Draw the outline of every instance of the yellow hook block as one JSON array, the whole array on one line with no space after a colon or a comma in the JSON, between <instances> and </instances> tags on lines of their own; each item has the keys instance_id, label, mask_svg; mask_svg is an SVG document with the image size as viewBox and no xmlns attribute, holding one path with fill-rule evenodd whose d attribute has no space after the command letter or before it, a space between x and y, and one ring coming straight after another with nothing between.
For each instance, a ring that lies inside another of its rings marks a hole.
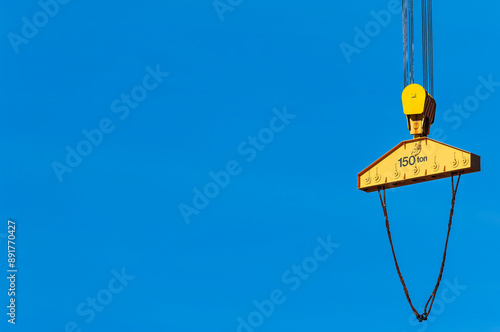
<instances>
[{"instance_id":1,"label":"yellow hook block","mask_svg":"<svg viewBox=\"0 0 500 332\"><path fill-rule=\"evenodd\" d=\"M404 89L402 95L402 100L404 113L407 117L407 124L411 134L416 138L429 136L428 135L430 131L430 127L434 120L436 108L436 103L432 96L428 94L426 90L421 86L417 84L411 84Z\"/></svg>"}]
</instances>

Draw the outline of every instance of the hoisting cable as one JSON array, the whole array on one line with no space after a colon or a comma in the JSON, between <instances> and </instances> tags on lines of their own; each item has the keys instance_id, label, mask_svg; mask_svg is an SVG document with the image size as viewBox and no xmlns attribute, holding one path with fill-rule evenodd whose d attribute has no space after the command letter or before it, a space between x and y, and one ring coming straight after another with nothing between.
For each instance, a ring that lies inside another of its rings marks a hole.
<instances>
[{"instance_id":1,"label":"hoisting cable","mask_svg":"<svg viewBox=\"0 0 500 332\"><path fill-rule=\"evenodd\" d=\"M426 320L431 311L434 300L441 281L445 263L448 242L451 229L453 214L454 213L455 199L462 172L459 172L457 181L455 186L453 175L451 176L452 190L451 206L448 227L442 262L439 275L434 289L425 306L423 314L419 314L411 302L410 296L399 267L393 245L389 224L386 201L385 187L379 187L378 190L379 195L384 214L387 231L388 236L397 272L399 277L409 304L410 304L411 308L419 322ZM430 303L429 309L427 310L429 303ZM381 189L383 193L383 197L381 193Z\"/></svg>"},{"instance_id":2,"label":"hoisting cable","mask_svg":"<svg viewBox=\"0 0 500 332\"><path fill-rule=\"evenodd\" d=\"M422 20L422 51L423 73L423 86L425 90L429 92L430 95L434 96L433 71L433 43L432 20L432 0L421 0Z\"/></svg>"},{"instance_id":3,"label":"hoisting cable","mask_svg":"<svg viewBox=\"0 0 500 332\"><path fill-rule=\"evenodd\" d=\"M429 49L428 53L429 65L429 92L433 97L434 95L434 90L433 69L433 34L432 13L432 0L427 0L428 2L428 12L427 10L428 16L428 43Z\"/></svg>"},{"instance_id":4,"label":"hoisting cable","mask_svg":"<svg viewBox=\"0 0 500 332\"><path fill-rule=\"evenodd\" d=\"M414 33L413 29L414 25L413 20L413 0L402 0L402 8L403 30L403 51L404 73L404 87L410 84L414 84Z\"/></svg>"},{"instance_id":5,"label":"hoisting cable","mask_svg":"<svg viewBox=\"0 0 500 332\"><path fill-rule=\"evenodd\" d=\"M433 35L432 12L432 0L421 0L422 22L422 53L423 87L432 96L434 96L433 67ZM402 16L403 38L403 55L404 77L404 87L414 83L414 30L413 7L413 0L402 0Z\"/></svg>"},{"instance_id":6,"label":"hoisting cable","mask_svg":"<svg viewBox=\"0 0 500 332\"><path fill-rule=\"evenodd\" d=\"M427 0L421 0L422 20L422 51L423 73L423 86L426 91L429 91L428 82L428 61L427 57L428 53L427 45L428 41L427 20Z\"/></svg>"}]
</instances>

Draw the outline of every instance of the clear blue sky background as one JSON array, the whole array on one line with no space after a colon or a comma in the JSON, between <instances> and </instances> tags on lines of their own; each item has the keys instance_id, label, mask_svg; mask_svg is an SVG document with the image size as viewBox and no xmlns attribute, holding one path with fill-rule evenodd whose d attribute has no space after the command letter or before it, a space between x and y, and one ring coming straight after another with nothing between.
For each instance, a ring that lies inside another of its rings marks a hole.
<instances>
[{"instance_id":1,"label":"clear blue sky background","mask_svg":"<svg viewBox=\"0 0 500 332\"><path fill-rule=\"evenodd\" d=\"M500 331L500 270L498 260L500 241L498 122L500 91L498 83L474 111L458 113L452 107L474 95L482 77L500 83L498 1L462 2L435 2L434 12L436 128L446 143L481 155L483 171L462 177L443 281L429 322L418 325L408 305L394 267L378 196L356 190L356 174L401 141L410 138L399 98L403 87L401 14L394 14L348 62L340 47L342 42L355 46L356 27L363 30L375 20L370 11L387 10L389 1L232 1L231 9L219 16L211 0L140 1L72 1L60 5L46 23L36 1L1 1L1 159L0 240L3 276L7 275L6 240L8 217L17 221L17 327L7 323L7 279L0 282L1 331L85 331L415 331ZM415 305L421 310L432 290L439 270L449 211L450 179L389 190L388 203L394 241L402 270ZM114 129L59 181L52 165L66 163L67 147L85 146L83 130L97 129L102 119L109 119ZM237 175L186 222L178 206L193 206L194 191L213 181L209 174L223 171L231 160L238 162ZM170 73L126 116L120 95L140 92L148 67ZM271 138L265 135L272 119L285 108L294 118ZM262 131L267 143L250 153L249 137ZM319 245L318 238L338 244L329 253ZM36 34L26 26L34 17L40 26ZM416 32L416 62L420 63L420 38ZM299 277L293 266L304 266L310 272ZM129 277L121 283L114 275L124 273ZM86 302L97 296L96 308ZM266 314L258 313L255 300ZM420 65L416 82L421 82Z\"/></svg>"}]
</instances>

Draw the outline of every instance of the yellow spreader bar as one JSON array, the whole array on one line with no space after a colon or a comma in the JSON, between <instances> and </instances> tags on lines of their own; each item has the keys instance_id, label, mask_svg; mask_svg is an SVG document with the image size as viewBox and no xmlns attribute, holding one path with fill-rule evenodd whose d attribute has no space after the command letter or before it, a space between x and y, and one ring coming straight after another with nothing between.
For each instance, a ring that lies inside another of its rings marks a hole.
<instances>
[{"instance_id":1,"label":"yellow spreader bar","mask_svg":"<svg viewBox=\"0 0 500 332\"><path fill-rule=\"evenodd\" d=\"M449 177L460 172L463 174L476 172L480 171L480 156L471 153L451 146L426 137L404 141L400 143L358 174L358 184L357 188L366 192L371 192L376 191L379 187L392 188Z\"/></svg>"}]
</instances>

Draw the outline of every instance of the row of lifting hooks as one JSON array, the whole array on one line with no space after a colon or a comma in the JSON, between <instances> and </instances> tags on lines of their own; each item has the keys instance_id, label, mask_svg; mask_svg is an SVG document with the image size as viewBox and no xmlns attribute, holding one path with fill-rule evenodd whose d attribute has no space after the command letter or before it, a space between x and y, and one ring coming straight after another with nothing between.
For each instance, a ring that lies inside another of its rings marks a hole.
<instances>
[{"instance_id":1,"label":"row of lifting hooks","mask_svg":"<svg viewBox=\"0 0 500 332\"><path fill-rule=\"evenodd\" d=\"M423 73L423 88L432 96L434 96L433 73L433 49L432 4L432 0L421 0L422 14L422 51ZM414 12L413 4L413 0L402 0L403 38L403 51L404 73L404 87L414 83L414 23L413 16Z\"/></svg>"}]
</instances>

